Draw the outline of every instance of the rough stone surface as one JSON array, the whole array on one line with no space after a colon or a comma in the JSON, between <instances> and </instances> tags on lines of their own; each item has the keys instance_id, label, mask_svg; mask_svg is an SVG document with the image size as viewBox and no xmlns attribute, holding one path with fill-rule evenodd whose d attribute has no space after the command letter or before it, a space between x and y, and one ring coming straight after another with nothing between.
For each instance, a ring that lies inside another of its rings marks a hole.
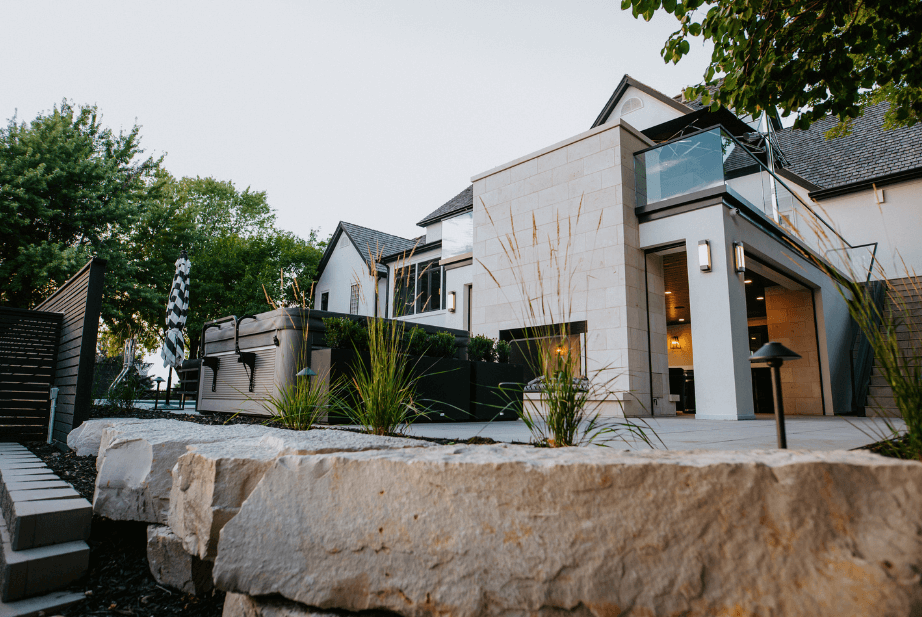
<instances>
[{"instance_id":1,"label":"rough stone surface","mask_svg":"<svg viewBox=\"0 0 922 617\"><path fill-rule=\"evenodd\" d=\"M678 615L815 616L922 615L922 465L859 452L752 451L748 452L630 453L591 449L545 449L492 446L427 448L278 458L221 534L213 577L219 589L256 596L276 594L305 605L349 610L386 609L406 616L555 615Z\"/></svg>"},{"instance_id":2,"label":"rough stone surface","mask_svg":"<svg viewBox=\"0 0 922 617\"><path fill-rule=\"evenodd\" d=\"M68 434L67 439L67 445L78 456L97 456L103 431L107 428L128 424L133 424L145 421L134 418L105 418L87 420Z\"/></svg>"},{"instance_id":3,"label":"rough stone surface","mask_svg":"<svg viewBox=\"0 0 922 617\"><path fill-rule=\"evenodd\" d=\"M341 614L312 608L293 602L276 598L255 598L242 594L228 593L225 599L222 617L342 617ZM372 613L362 613L367 617L377 617Z\"/></svg>"},{"instance_id":4,"label":"rough stone surface","mask_svg":"<svg viewBox=\"0 0 922 617\"><path fill-rule=\"evenodd\" d=\"M275 430L261 425L206 425L174 420L148 420L139 422L112 426L103 429L96 464L98 472L92 510L97 514L116 520L130 520L166 524L172 480L171 470L189 445L258 437Z\"/></svg>"},{"instance_id":5,"label":"rough stone surface","mask_svg":"<svg viewBox=\"0 0 922 617\"><path fill-rule=\"evenodd\" d=\"M192 556L185 552L179 539L167 526L157 525L149 525L147 532L147 554L150 570L155 580L159 583L190 594L199 595L205 594L213 589L212 576L212 564Z\"/></svg>"},{"instance_id":6,"label":"rough stone surface","mask_svg":"<svg viewBox=\"0 0 922 617\"><path fill-rule=\"evenodd\" d=\"M286 454L313 454L431 446L429 442L399 438L368 435L338 430L313 430L306 432L276 431L256 440L242 440L190 446L188 453L180 457L173 471L173 481L170 499L169 527L181 538L186 551L204 559L214 560L220 530L235 514L275 459Z\"/></svg>"}]
</instances>

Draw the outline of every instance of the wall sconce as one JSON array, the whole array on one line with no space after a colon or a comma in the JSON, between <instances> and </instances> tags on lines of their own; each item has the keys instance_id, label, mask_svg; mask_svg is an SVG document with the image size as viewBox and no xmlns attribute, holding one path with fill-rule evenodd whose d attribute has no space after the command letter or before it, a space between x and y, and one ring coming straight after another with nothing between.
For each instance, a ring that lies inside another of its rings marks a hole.
<instances>
[{"instance_id":1,"label":"wall sconce","mask_svg":"<svg viewBox=\"0 0 922 617\"><path fill-rule=\"evenodd\" d=\"M560 346L557 346L555 351L557 356L561 356L564 355L565 351L563 346L559 345Z\"/></svg>"},{"instance_id":2,"label":"wall sconce","mask_svg":"<svg viewBox=\"0 0 922 617\"><path fill-rule=\"evenodd\" d=\"M678 336L673 336L671 340L670 348L673 349L681 349L681 347Z\"/></svg>"},{"instance_id":3,"label":"wall sconce","mask_svg":"<svg viewBox=\"0 0 922 617\"><path fill-rule=\"evenodd\" d=\"M453 314L456 310L456 292L453 291L448 294L448 311Z\"/></svg>"},{"instance_id":4,"label":"wall sconce","mask_svg":"<svg viewBox=\"0 0 922 617\"><path fill-rule=\"evenodd\" d=\"M746 269L745 260L745 253L743 244L740 242L734 244L735 268L737 273L745 273Z\"/></svg>"},{"instance_id":5,"label":"wall sconce","mask_svg":"<svg viewBox=\"0 0 922 617\"><path fill-rule=\"evenodd\" d=\"M711 260L710 249L708 240L701 240L698 244L698 253L700 271L707 272L711 271Z\"/></svg>"}]
</instances>

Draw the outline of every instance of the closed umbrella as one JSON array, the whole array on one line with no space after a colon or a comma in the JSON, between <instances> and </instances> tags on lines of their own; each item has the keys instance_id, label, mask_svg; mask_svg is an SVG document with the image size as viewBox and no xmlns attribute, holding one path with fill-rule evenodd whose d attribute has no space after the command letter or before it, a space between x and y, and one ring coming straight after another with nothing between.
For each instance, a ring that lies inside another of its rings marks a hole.
<instances>
[{"instance_id":1,"label":"closed umbrella","mask_svg":"<svg viewBox=\"0 0 922 617\"><path fill-rule=\"evenodd\" d=\"M161 352L164 367L170 367L170 378L172 374L172 368L179 368L184 360L184 344L183 329L186 323L189 301L189 293L188 286L191 263L184 249L175 263L176 267L166 313L166 332ZM169 403L169 383L165 402Z\"/></svg>"}]
</instances>

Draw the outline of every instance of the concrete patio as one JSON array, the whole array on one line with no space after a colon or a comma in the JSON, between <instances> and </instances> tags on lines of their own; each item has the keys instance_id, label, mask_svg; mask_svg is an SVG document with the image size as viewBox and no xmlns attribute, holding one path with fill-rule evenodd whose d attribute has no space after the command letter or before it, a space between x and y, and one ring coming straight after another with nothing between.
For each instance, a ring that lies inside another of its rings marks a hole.
<instances>
[{"instance_id":1,"label":"concrete patio","mask_svg":"<svg viewBox=\"0 0 922 617\"><path fill-rule=\"evenodd\" d=\"M739 450L776 448L776 425L773 415L759 414L754 421L736 421L695 420L694 416L686 416L634 419L634 423L646 428L648 436L660 448L664 446L671 450ZM889 433L885 421L875 418L845 417L786 416L787 445L791 449L818 450L848 450L878 441ZM530 434L523 421L515 422L418 424L411 427L409 435L465 440L475 436L487 437L504 442L530 442ZM628 435L624 435L629 443L609 436L604 440L607 446L618 449L645 448L645 444L636 442ZM890 419L891 424L900 429L906 427L902 420ZM662 440L660 445L653 433Z\"/></svg>"}]
</instances>

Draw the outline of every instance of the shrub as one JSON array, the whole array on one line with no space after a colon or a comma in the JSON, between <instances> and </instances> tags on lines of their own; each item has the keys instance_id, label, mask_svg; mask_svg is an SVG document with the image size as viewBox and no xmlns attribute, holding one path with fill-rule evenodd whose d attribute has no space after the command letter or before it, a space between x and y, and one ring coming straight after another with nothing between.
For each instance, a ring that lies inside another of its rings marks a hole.
<instances>
[{"instance_id":1,"label":"shrub","mask_svg":"<svg viewBox=\"0 0 922 617\"><path fill-rule=\"evenodd\" d=\"M468 360L479 362L491 362L495 361L494 339L481 335L476 335L469 340L468 347Z\"/></svg>"},{"instance_id":2,"label":"shrub","mask_svg":"<svg viewBox=\"0 0 922 617\"><path fill-rule=\"evenodd\" d=\"M449 332L442 331L429 335L429 349L428 354L435 357L451 358L455 355L457 347L455 336Z\"/></svg>"},{"instance_id":3,"label":"shrub","mask_svg":"<svg viewBox=\"0 0 922 617\"><path fill-rule=\"evenodd\" d=\"M495 351L498 363L509 363L512 347L508 341L498 340L495 345Z\"/></svg>"},{"instance_id":4,"label":"shrub","mask_svg":"<svg viewBox=\"0 0 922 617\"><path fill-rule=\"evenodd\" d=\"M429 355L429 350L431 343L429 334L419 326L415 326L405 334L405 338L406 352L411 355L418 356Z\"/></svg>"},{"instance_id":5,"label":"shrub","mask_svg":"<svg viewBox=\"0 0 922 617\"><path fill-rule=\"evenodd\" d=\"M311 377L296 377L294 383L279 389L278 394L268 396L261 404L270 416L270 423L276 423L293 430L310 430L324 414L330 411L340 397L343 384L337 380L329 380L328 372Z\"/></svg>"},{"instance_id":6,"label":"shrub","mask_svg":"<svg viewBox=\"0 0 922 617\"><path fill-rule=\"evenodd\" d=\"M328 346L332 348L341 348L361 350L368 350L368 333L366 328L360 323L348 318L340 317L322 319L326 329L325 339Z\"/></svg>"}]
</instances>

